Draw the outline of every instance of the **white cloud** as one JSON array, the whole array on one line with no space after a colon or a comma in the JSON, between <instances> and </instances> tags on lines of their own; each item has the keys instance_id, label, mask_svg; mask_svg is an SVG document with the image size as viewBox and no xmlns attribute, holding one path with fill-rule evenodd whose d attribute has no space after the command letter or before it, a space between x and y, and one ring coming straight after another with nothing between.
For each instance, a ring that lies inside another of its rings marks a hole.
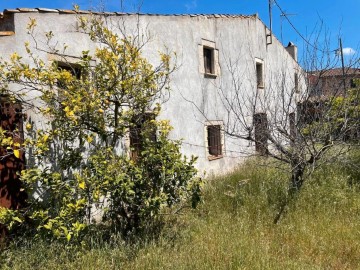
<instances>
[{"instance_id":1,"label":"white cloud","mask_svg":"<svg viewBox=\"0 0 360 270\"><path fill-rule=\"evenodd\" d=\"M197 0L192 0L194 1L188 2L186 3L185 6L188 12L189 11L192 9L195 9L197 6Z\"/></svg>"},{"instance_id":2,"label":"white cloud","mask_svg":"<svg viewBox=\"0 0 360 270\"><path fill-rule=\"evenodd\" d=\"M356 52L357 51L352 48L348 47L349 48L343 48L343 53L345 56L354 55Z\"/></svg>"}]
</instances>

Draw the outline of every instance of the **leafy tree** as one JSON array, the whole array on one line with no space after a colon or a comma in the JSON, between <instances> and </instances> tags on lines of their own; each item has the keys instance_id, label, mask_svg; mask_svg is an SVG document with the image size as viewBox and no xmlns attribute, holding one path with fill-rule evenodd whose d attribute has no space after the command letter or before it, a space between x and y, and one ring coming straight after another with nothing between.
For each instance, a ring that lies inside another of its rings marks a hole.
<instances>
[{"instance_id":1,"label":"leafy tree","mask_svg":"<svg viewBox=\"0 0 360 270\"><path fill-rule=\"evenodd\" d=\"M18 157L22 152L26 153L29 166L21 172L21 179L29 197L25 208L18 210L2 208L0 218L10 229L19 228L41 235L70 240L79 238L93 219L94 210L99 209L103 211L102 221L112 229L125 235L142 232L159 219L163 208L185 203L190 200L193 207L199 202L201 182L194 167L195 157L188 159L180 154L180 141L169 140L168 135L171 129L168 120L155 120L160 112L161 95L169 89L169 76L174 69L169 54L160 53L160 64L155 68L142 55L138 37L124 35L122 31L113 31L108 27L104 18L86 16L78 18L80 27L97 46L95 52L83 51L81 58L77 63L69 63L64 56L64 65L54 62L49 66L36 54L32 47L36 42L24 44L28 53L26 57L33 60L31 66L18 54L14 53L9 61L1 60L0 65L0 84L3 94L13 101L21 100L25 106L41 116L46 123L45 129L28 119L26 125L26 140L20 144L15 144L10 137L2 134L2 147L8 147L8 151ZM136 154L132 156L123 144L126 137L137 141L129 151ZM49 45L47 49L58 56L62 56L66 50L66 46L60 50ZM28 26L30 36L34 38L36 20L31 20ZM46 35L46 44L50 44L56 37L49 31ZM29 102L29 95L36 96L36 102Z\"/></svg>"},{"instance_id":2,"label":"leafy tree","mask_svg":"<svg viewBox=\"0 0 360 270\"><path fill-rule=\"evenodd\" d=\"M326 102L326 106L330 108L329 114L329 118L334 122L335 130L332 131L332 135L336 137L336 136L341 135L342 137L341 139L347 142L354 144L358 144L360 137L360 127L359 120L360 116L359 91L359 80L353 79L354 83L352 88L347 89L346 94L334 97Z\"/></svg>"}]
</instances>

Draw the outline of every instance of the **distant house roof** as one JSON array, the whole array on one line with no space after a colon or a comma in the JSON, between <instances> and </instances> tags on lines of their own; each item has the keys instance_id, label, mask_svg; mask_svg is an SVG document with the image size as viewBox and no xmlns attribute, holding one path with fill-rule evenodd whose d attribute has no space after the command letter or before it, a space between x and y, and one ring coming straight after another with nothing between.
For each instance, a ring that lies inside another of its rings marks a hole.
<instances>
[{"instance_id":1,"label":"distant house roof","mask_svg":"<svg viewBox=\"0 0 360 270\"><path fill-rule=\"evenodd\" d=\"M334 68L332 69L323 70L317 71L309 71L308 73L309 75L325 77L330 77L343 76L343 69L341 68ZM360 69L358 68L353 68L345 67L344 71L347 76L359 75L360 77Z\"/></svg>"},{"instance_id":2,"label":"distant house roof","mask_svg":"<svg viewBox=\"0 0 360 270\"><path fill-rule=\"evenodd\" d=\"M184 16L194 17L217 18L256 18L257 14L250 15L232 14L160 14L138 13L134 13L112 12L99 12L87 10L77 10L59 9L37 8L18 8L14 9L5 9L1 14L0 12L0 17L7 13L48 13L71 14L92 14L110 16L132 15L136 14L137 15L160 16Z\"/></svg>"}]
</instances>

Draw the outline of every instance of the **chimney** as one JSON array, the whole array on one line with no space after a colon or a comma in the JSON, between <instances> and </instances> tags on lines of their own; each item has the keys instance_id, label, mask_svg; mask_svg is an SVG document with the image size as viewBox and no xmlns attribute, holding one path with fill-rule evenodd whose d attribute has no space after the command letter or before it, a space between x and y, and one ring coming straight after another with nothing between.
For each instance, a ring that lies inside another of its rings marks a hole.
<instances>
[{"instance_id":1,"label":"chimney","mask_svg":"<svg viewBox=\"0 0 360 270\"><path fill-rule=\"evenodd\" d=\"M288 46L284 48L288 51L288 52L293 58L297 63L297 48L296 44L295 46L293 42L289 42Z\"/></svg>"}]
</instances>

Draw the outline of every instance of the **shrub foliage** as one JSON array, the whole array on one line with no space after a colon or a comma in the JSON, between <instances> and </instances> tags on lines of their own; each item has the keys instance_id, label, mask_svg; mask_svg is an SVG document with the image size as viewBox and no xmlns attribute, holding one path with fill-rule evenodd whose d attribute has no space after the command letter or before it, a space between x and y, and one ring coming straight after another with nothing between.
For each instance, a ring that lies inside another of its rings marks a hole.
<instances>
[{"instance_id":1,"label":"shrub foliage","mask_svg":"<svg viewBox=\"0 0 360 270\"><path fill-rule=\"evenodd\" d=\"M190 201L194 207L199 202L201 181L196 177L195 158L186 159L180 152L181 142L168 139L171 128L167 120L155 120L160 112L162 95L169 90L169 76L174 69L169 54L160 54L159 66L153 67L141 53L141 38L126 36L107 27L104 18L79 17L80 28L97 47L94 52L84 51L78 63L68 63L67 57L63 57L63 67L57 61L49 65L36 55L38 48L60 56L65 55L66 45L60 49L52 32L45 33L47 48L39 48L35 41L36 21L31 19L28 26L29 36L34 40L25 44L27 54L25 59L14 53L9 60L0 60L0 86L3 95L14 102L22 101L24 108L40 115L46 123L42 125L30 119L26 119L26 138L23 143L14 143L13 135L2 131L1 136L2 147L7 147L7 154L12 154L19 158L25 151L28 165L21 173L22 186L29 195L25 208L19 209L1 209L0 216L1 223L6 224L10 231L22 229L29 233L72 241L82 236L97 210L101 210L103 224L126 235L140 232L158 219L163 208ZM137 142L132 149L127 146L125 138L131 138L131 130L135 130ZM30 97L36 97L36 102L29 102ZM15 83L18 87L11 87Z\"/></svg>"}]
</instances>

